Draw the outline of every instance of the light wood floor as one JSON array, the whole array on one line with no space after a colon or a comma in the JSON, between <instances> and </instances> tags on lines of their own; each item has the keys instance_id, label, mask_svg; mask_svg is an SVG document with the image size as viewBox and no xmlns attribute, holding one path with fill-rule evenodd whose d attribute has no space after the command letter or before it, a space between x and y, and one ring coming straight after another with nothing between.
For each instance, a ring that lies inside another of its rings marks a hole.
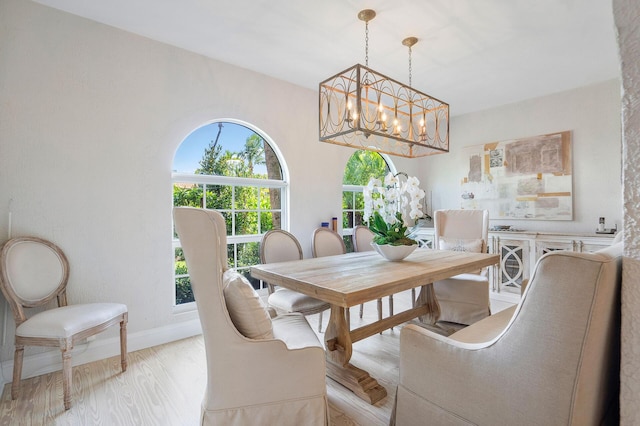
<instances>
[{"instance_id":1,"label":"light wood floor","mask_svg":"<svg viewBox=\"0 0 640 426\"><path fill-rule=\"evenodd\" d=\"M10 397L10 384L5 385L0 402L0 425L172 425L197 425L206 381L206 367L204 343L201 335L167 344L130 353L128 370L122 374L120 370L119 356L79 366L73 367L73 396L71 409L65 412L62 401L62 378L59 372L22 380L20 397L13 402ZM400 326L354 344L353 364L370 372L387 390L388 396L374 405L369 405L331 379L326 379L332 425L388 425L398 374L398 355ZM358 307L351 308L352 328L377 319L376 301L365 305L363 320L358 319ZM410 305L410 292L394 295L395 312L405 309ZM309 316L309 323L317 330L317 316ZM493 302L494 311L506 307ZM323 329L325 328L329 312L324 315ZM383 309L386 315L388 309L386 297Z\"/></svg>"}]
</instances>

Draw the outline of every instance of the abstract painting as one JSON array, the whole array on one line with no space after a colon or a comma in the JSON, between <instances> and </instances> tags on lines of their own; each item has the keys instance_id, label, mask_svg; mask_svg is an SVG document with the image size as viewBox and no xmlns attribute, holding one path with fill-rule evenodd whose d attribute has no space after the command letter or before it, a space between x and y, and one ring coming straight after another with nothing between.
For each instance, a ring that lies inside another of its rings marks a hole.
<instances>
[{"instance_id":1,"label":"abstract painting","mask_svg":"<svg viewBox=\"0 0 640 426\"><path fill-rule=\"evenodd\" d=\"M472 146L465 148L464 158L468 160L464 175L461 180L461 209L487 209L491 219L562 220L573 220L571 138L571 131L562 132Z\"/></svg>"}]
</instances>

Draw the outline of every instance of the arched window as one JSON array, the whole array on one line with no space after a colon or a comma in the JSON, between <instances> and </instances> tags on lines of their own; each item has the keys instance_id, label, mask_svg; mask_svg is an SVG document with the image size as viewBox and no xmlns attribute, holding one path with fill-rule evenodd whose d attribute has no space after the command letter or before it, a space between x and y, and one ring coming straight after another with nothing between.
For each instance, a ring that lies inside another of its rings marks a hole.
<instances>
[{"instance_id":1,"label":"arched window","mask_svg":"<svg viewBox=\"0 0 640 426\"><path fill-rule=\"evenodd\" d=\"M288 173L283 159L274 143L260 130L248 124L233 120L211 122L195 130L187 136L178 148L174 157L172 178L173 206L188 206L218 210L224 216L227 228L229 266L244 274L257 289L262 284L249 276L249 267L259 263L259 242L263 234L272 229L288 229ZM187 270L179 240L174 232L173 237L174 259L175 305L194 301Z\"/></svg>"},{"instance_id":2,"label":"arched window","mask_svg":"<svg viewBox=\"0 0 640 426\"><path fill-rule=\"evenodd\" d=\"M351 238L352 233L355 226L362 224L364 208L363 187L367 185L371 176L383 179L386 174L390 172L396 173L395 167L388 156L373 151L357 150L349 159L346 163L343 180L342 215L343 237L347 246L348 251L352 251L353 246Z\"/></svg>"}]
</instances>

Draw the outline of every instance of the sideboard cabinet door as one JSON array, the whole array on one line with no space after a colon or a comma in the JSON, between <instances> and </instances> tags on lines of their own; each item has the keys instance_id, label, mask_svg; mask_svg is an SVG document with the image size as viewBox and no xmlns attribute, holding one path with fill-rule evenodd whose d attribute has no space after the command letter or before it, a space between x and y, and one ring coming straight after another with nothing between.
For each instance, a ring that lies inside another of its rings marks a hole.
<instances>
[{"instance_id":1,"label":"sideboard cabinet door","mask_svg":"<svg viewBox=\"0 0 640 426\"><path fill-rule=\"evenodd\" d=\"M542 256L550 252L562 250L575 251L579 251L579 244L574 240L564 240L536 240L535 245L536 255L535 257L536 261Z\"/></svg>"},{"instance_id":2,"label":"sideboard cabinet door","mask_svg":"<svg viewBox=\"0 0 640 426\"><path fill-rule=\"evenodd\" d=\"M492 252L500 255L500 263L494 270L494 276L492 282L492 290L497 293L506 293L516 295L519 299L522 282L529 278L530 264L530 243L527 239L509 238L504 238L500 236L490 236Z\"/></svg>"}]
</instances>

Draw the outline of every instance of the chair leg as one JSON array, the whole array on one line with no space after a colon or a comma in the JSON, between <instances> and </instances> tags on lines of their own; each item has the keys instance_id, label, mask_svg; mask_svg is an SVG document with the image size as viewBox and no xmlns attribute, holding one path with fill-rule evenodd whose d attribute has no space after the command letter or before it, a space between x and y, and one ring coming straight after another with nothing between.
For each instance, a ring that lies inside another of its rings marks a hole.
<instances>
[{"instance_id":1,"label":"chair leg","mask_svg":"<svg viewBox=\"0 0 640 426\"><path fill-rule=\"evenodd\" d=\"M415 308L416 304L416 299L415 288L412 288L411 290L411 294L412 308Z\"/></svg>"},{"instance_id":2,"label":"chair leg","mask_svg":"<svg viewBox=\"0 0 640 426\"><path fill-rule=\"evenodd\" d=\"M382 319L383 314L382 309L382 299L380 298L378 299L377 300L377 304L378 320L381 321ZM384 332L380 331L380 335Z\"/></svg>"},{"instance_id":3,"label":"chair leg","mask_svg":"<svg viewBox=\"0 0 640 426\"><path fill-rule=\"evenodd\" d=\"M364 304L361 304L360 307L359 316L361 320L363 318L363 314Z\"/></svg>"},{"instance_id":4,"label":"chair leg","mask_svg":"<svg viewBox=\"0 0 640 426\"><path fill-rule=\"evenodd\" d=\"M393 316L394 314L394 310L393 295L389 295L389 316Z\"/></svg>"},{"instance_id":5,"label":"chair leg","mask_svg":"<svg viewBox=\"0 0 640 426\"><path fill-rule=\"evenodd\" d=\"M19 393L23 361L24 349L24 345L20 345L16 344L15 348L14 361L13 376L13 380L11 388L11 399L14 400L16 399Z\"/></svg>"},{"instance_id":6,"label":"chair leg","mask_svg":"<svg viewBox=\"0 0 640 426\"><path fill-rule=\"evenodd\" d=\"M71 342L66 342L66 345L62 349L62 358L63 368L62 372L63 378L63 392L64 406L65 410L69 410L71 406L72 378L71 346Z\"/></svg>"},{"instance_id":7,"label":"chair leg","mask_svg":"<svg viewBox=\"0 0 640 426\"><path fill-rule=\"evenodd\" d=\"M319 312L318 325L318 332L321 333L322 331L322 330L323 312L321 311Z\"/></svg>"},{"instance_id":8,"label":"chair leg","mask_svg":"<svg viewBox=\"0 0 640 426\"><path fill-rule=\"evenodd\" d=\"M120 323L120 336L121 358L121 366L122 372L126 372L128 364L127 359L127 314L125 314L123 319Z\"/></svg>"}]
</instances>

